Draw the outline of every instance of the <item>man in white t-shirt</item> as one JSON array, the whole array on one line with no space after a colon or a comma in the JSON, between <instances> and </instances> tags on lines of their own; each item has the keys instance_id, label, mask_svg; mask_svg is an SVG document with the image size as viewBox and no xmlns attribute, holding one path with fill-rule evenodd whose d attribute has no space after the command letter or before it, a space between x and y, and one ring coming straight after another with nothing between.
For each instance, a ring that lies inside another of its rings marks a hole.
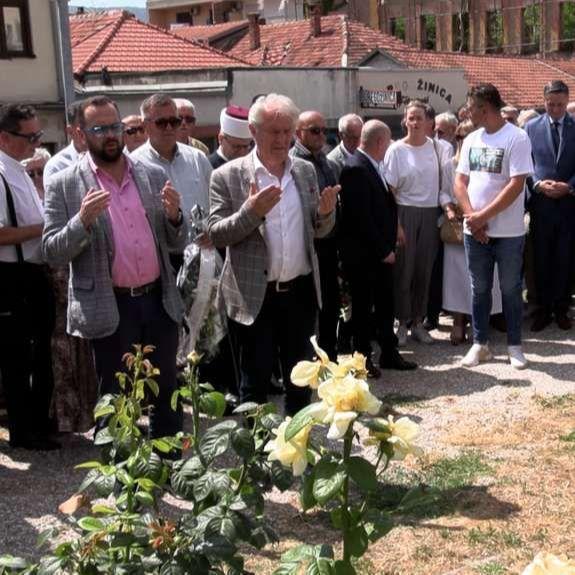
<instances>
[{"instance_id":1,"label":"man in white t-shirt","mask_svg":"<svg viewBox=\"0 0 575 575\"><path fill-rule=\"evenodd\" d=\"M473 302L472 317L474 343L462 361L462 366L471 367L493 358L487 344L494 267L497 262L502 295L503 309L507 325L508 350L511 366L522 370L528 363L521 349L522 299L522 274L524 235L524 187L526 178L533 170L530 141L525 132L504 120L500 112L504 104L496 87L490 84L479 84L471 89L468 96L468 107L472 122L479 128L468 136L463 143L453 191L465 215L465 250L471 278Z\"/></svg>"}]
</instances>

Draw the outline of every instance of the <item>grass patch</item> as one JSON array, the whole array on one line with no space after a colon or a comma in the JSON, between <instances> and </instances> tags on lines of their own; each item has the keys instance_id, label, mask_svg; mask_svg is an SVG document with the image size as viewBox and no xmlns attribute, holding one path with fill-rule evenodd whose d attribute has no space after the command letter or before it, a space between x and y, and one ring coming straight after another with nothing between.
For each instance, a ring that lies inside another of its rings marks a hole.
<instances>
[{"instance_id":1,"label":"grass patch","mask_svg":"<svg viewBox=\"0 0 575 575\"><path fill-rule=\"evenodd\" d=\"M467 539L470 545L494 548L499 548L502 546L510 548L518 548L522 546L523 542L520 536L515 532L508 530L498 530L491 527L484 529L479 527L473 528L467 533Z\"/></svg>"},{"instance_id":2,"label":"grass patch","mask_svg":"<svg viewBox=\"0 0 575 575\"><path fill-rule=\"evenodd\" d=\"M427 482L430 486L434 487L443 491L447 490L460 489L473 485L478 477L492 475L494 471L492 467L486 463L483 457L479 452L473 451L467 451L455 457L440 459L434 463L426 470Z\"/></svg>"},{"instance_id":3,"label":"grass patch","mask_svg":"<svg viewBox=\"0 0 575 575\"><path fill-rule=\"evenodd\" d=\"M387 510L394 510L410 490L422 487L414 505L406 514L416 517L438 517L452 514L458 509L467 509L476 505L476 502L465 498L465 492L473 488L478 478L494 474L492 466L487 463L481 453L473 451L466 451L457 456L442 458L418 471L409 470L399 467L391 468L386 476L387 480L386 485L374 495L374 505Z\"/></svg>"},{"instance_id":4,"label":"grass patch","mask_svg":"<svg viewBox=\"0 0 575 575\"><path fill-rule=\"evenodd\" d=\"M575 443L575 429L568 434L562 436L561 435L559 439L562 441L567 442L571 442Z\"/></svg>"},{"instance_id":5,"label":"grass patch","mask_svg":"<svg viewBox=\"0 0 575 575\"><path fill-rule=\"evenodd\" d=\"M480 566L476 568L476 572L482 575L503 575L508 572L504 566L497 562L491 562Z\"/></svg>"},{"instance_id":6,"label":"grass patch","mask_svg":"<svg viewBox=\"0 0 575 575\"><path fill-rule=\"evenodd\" d=\"M389 393L378 398L383 402L383 404L391 407L400 405L405 406L418 407L422 407L427 399L422 396L407 394Z\"/></svg>"},{"instance_id":7,"label":"grass patch","mask_svg":"<svg viewBox=\"0 0 575 575\"><path fill-rule=\"evenodd\" d=\"M561 409L569 407L575 405L575 394L565 394L558 396L535 396L535 402L541 407L545 409Z\"/></svg>"}]
</instances>

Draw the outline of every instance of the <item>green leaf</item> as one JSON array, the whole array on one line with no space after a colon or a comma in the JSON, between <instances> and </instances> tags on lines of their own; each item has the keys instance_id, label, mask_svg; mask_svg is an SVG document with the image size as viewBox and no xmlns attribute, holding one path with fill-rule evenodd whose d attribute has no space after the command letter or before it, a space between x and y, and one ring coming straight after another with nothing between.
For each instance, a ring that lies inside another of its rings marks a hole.
<instances>
[{"instance_id":1,"label":"green leaf","mask_svg":"<svg viewBox=\"0 0 575 575\"><path fill-rule=\"evenodd\" d=\"M170 403L172 411L176 411L178 406L178 399L180 395L181 390L180 389L176 389L172 394Z\"/></svg>"},{"instance_id":2,"label":"green leaf","mask_svg":"<svg viewBox=\"0 0 575 575\"><path fill-rule=\"evenodd\" d=\"M105 427L97 432L94 441L94 445L99 446L108 444L113 442L113 437L110 431L109 427Z\"/></svg>"},{"instance_id":3,"label":"green leaf","mask_svg":"<svg viewBox=\"0 0 575 575\"><path fill-rule=\"evenodd\" d=\"M355 568L347 562L341 560L335 561L335 575L357 575Z\"/></svg>"},{"instance_id":4,"label":"green leaf","mask_svg":"<svg viewBox=\"0 0 575 575\"><path fill-rule=\"evenodd\" d=\"M220 472L208 471L194 482L193 491L194 496L199 502L204 500L213 493L220 495L224 494L230 490L232 483L230 478L225 472Z\"/></svg>"},{"instance_id":5,"label":"green leaf","mask_svg":"<svg viewBox=\"0 0 575 575\"><path fill-rule=\"evenodd\" d=\"M336 529L341 530L343 526L343 509L339 507L335 509L334 509L330 512L330 516L332 523L332 524Z\"/></svg>"},{"instance_id":6,"label":"green leaf","mask_svg":"<svg viewBox=\"0 0 575 575\"><path fill-rule=\"evenodd\" d=\"M314 549L311 545L303 544L293 548L282 554L281 559L282 563L288 563L301 562L310 558L313 557Z\"/></svg>"},{"instance_id":7,"label":"green leaf","mask_svg":"<svg viewBox=\"0 0 575 575\"><path fill-rule=\"evenodd\" d=\"M231 433L231 443L233 448L238 455L240 457L245 460L249 459L255 454L255 442L250 431L244 428L238 428Z\"/></svg>"},{"instance_id":8,"label":"green leaf","mask_svg":"<svg viewBox=\"0 0 575 575\"><path fill-rule=\"evenodd\" d=\"M142 477L144 478L138 478L136 481L144 490L149 492L153 490L158 487L155 482L148 478Z\"/></svg>"},{"instance_id":9,"label":"green leaf","mask_svg":"<svg viewBox=\"0 0 575 575\"><path fill-rule=\"evenodd\" d=\"M171 486L176 495L188 500L193 498L194 488L195 481L204 473L205 468L199 457L195 456L184 461L183 464L176 464L170 480Z\"/></svg>"},{"instance_id":10,"label":"green leaf","mask_svg":"<svg viewBox=\"0 0 575 575\"><path fill-rule=\"evenodd\" d=\"M3 567L13 569L23 569L27 567L27 563L25 559L8 555L2 555L0 558L0 567Z\"/></svg>"},{"instance_id":11,"label":"green leaf","mask_svg":"<svg viewBox=\"0 0 575 575\"><path fill-rule=\"evenodd\" d=\"M313 496L321 506L338 495L342 488L346 475L344 470L335 462L327 461L322 459L315 467L315 478L313 486Z\"/></svg>"},{"instance_id":12,"label":"green leaf","mask_svg":"<svg viewBox=\"0 0 575 575\"><path fill-rule=\"evenodd\" d=\"M169 442L164 439L152 439L152 444L154 448L163 453L168 453L172 450L172 446Z\"/></svg>"},{"instance_id":13,"label":"green leaf","mask_svg":"<svg viewBox=\"0 0 575 575\"><path fill-rule=\"evenodd\" d=\"M295 437L302 429L311 423L315 422L315 419L310 414L313 409L317 407L317 403L309 405L298 412L289 423L285 431L285 442L289 441Z\"/></svg>"},{"instance_id":14,"label":"green leaf","mask_svg":"<svg viewBox=\"0 0 575 575\"><path fill-rule=\"evenodd\" d=\"M365 492L375 491L378 487L378 482L375 467L368 461L361 457L351 457L348 462L347 467L348 474L360 489Z\"/></svg>"},{"instance_id":15,"label":"green leaf","mask_svg":"<svg viewBox=\"0 0 575 575\"><path fill-rule=\"evenodd\" d=\"M300 569L300 562L294 563L283 563L274 571L272 575L297 575Z\"/></svg>"},{"instance_id":16,"label":"green leaf","mask_svg":"<svg viewBox=\"0 0 575 575\"><path fill-rule=\"evenodd\" d=\"M78 490L80 492L84 491L97 480L100 476L100 472L96 469L91 469L87 474L80 486Z\"/></svg>"},{"instance_id":17,"label":"green leaf","mask_svg":"<svg viewBox=\"0 0 575 575\"><path fill-rule=\"evenodd\" d=\"M139 491L135 493L135 498L141 503L148 506L154 506L155 502L154 496L150 493L146 491Z\"/></svg>"},{"instance_id":18,"label":"green leaf","mask_svg":"<svg viewBox=\"0 0 575 575\"><path fill-rule=\"evenodd\" d=\"M426 488L425 486L418 486L409 490L400 501L396 510L397 512L404 513L410 512L419 507L431 505L437 503L442 497L440 490Z\"/></svg>"},{"instance_id":19,"label":"green leaf","mask_svg":"<svg viewBox=\"0 0 575 575\"><path fill-rule=\"evenodd\" d=\"M234 409L233 413L235 414L239 414L257 411L260 406L257 403L253 402L248 402L240 404L237 408Z\"/></svg>"},{"instance_id":20,"label":"green leaf","mask_svg":"<svg viewBox=\"0 0 575 575\"><path fill-rule=\"evenodd\" d=\"M369 544L369 540L366 532L363 526L360 525L355 527L344 533L344 543L351 554L356 557L361 557L367 549Z\"/></svg>"},{"instance_id":21,"label":"green leaf","mask_svg":"<svg viewBox=\"0 0 575 575\"><path fill-rule=\"evenodd\" d=\"M58 535L58 531L55 527L51 527L42 531L39 535L37 541L36 545L38 548L42 547L48 543L51 543L51 540L55 539ZM1 561L0 564L1 566Z\"/></svg>"},{"instance_id":22,"label":"green leaf","mask_svg":"<svg viewBox=\"0 0 575 575\"><path fill-rule=\"evenodd\" d=\"M265 414L261 419L261 426L270 431L279 427L283 421L283 418L279 414L275 413Z\"/></svg>"},{"instance_id":23,"label":"green leaf","mask_svg":"<svg viewBox=\"0 0 575 575\"><path fill-rule=\"evenodd\" d=\"M224 415L226 408L226 402L225 397L221 392L212 391L214 392L205 393L201 396L199 401L200 411L201 412L209 416L218 418Z\"/></svg>"},{"instance_id":24,"label":"green leaf","mask_svg":"<svg viewBox=\"0 0 575 575\"><path fill-rule=\"evenodd\" d=\"M112 405L107 405L102 407L94 409L94 418L97 419L115 413L115 407Z\"/></svg>"},{"instance_id":25,"label":"green leaf","mask_svg":"<svg viewBox=\"0 0 575 575\"><path fill-rule=\"evenodd\" d=\"M105 526L104 522L100 519L93 517L87 516L80 519L77 523L79 527L86 531L92 532L93 531L98 531L103 530Z\"/></svg>"},{"instance_id":26,"label":"green leaf","mask_svg":"<svg viewBox=\"0 0 575 575\"><path fill-rule=\"evenodd\" d=\"M313 486L315 478L314 470L312 472L305 475L303 479L301 492L300 493L300 500L302 507L303 511L313 508L317 503L315 498L313 494Z\"/></svg>"},{"instance_id":27,"label":"green leaf","mask_svg":"<svg viewBox=\"0 0 575 575\"><path fill-rule=\"evenodd\" d=\"M335 571L334 563L332 559L322 558L313 558L308 565L305 575L333 575Z\"/></svg>"},{"instance_id":28,"label":"green leaf","mask_svg":"<svg viewBox=\"0 0 575 575\"><path fill-rule=\"evenodd\" d=\"M94 504L91 508L91 510L92 514L111 515L115 514L116 512L117 511L112 508L101 504Z\"/></svg>"},{"instance_id":29,"label":"green leaf","mask_svg":"<svg viewBox=\"0 0 575 575\"><path fill-rule=\"evenodd\" d=\"M104 465L101 462L97 461L89 461L77 465L76 464L75 469L79 469L86 468L84 469L95 468L100 468Z\"/></svg>"},{"instance_id":30,"label":"green leaf","mask_svg":"<svg viewBox=\"0 0 575 575\"><path fill-rule=\"evenodd\" d=\"M156 397L160 396L159 395L159 386L157 382L154 379L150 378L146 378L146 383L148 387L154 395Z\"/></svg>"},{"instance_id":31,"label":"green leaf","mask_svg":"<svg viewBox=\"0 0 575 575\"><path fill-rule=\"evenodd\" d=\"M294 477L292 472L290 468L286 468L281 465L278 461L275 461L270 464L271 477L273 485L283 492L291 487L294 481Z\"/></svg>"},{"instance_id":32,"label":"green leaf","mask_svg":"<svg viewBox=\"0 0 575 575\"><path fill-rule=\"evenodd\" d=\"M237 422L233 421L225 421L212 427L205 433L200 442L199 449L201 455L206 462L209 463L214 459L225 452L229 445L231 432L237 428Z\"/></svg>"},{"instance_id":33,"label":"green leaf","mask_svg":"<svg viewBox=\"0 0 575 575\"><path fill-rule=\"evenodd\" d=\"M388 534L393 529L394 525L393 519L389 513L372 508L367 511L364 516L365 527L370 541L374 542Z\"/></svg>"}]
</instances>

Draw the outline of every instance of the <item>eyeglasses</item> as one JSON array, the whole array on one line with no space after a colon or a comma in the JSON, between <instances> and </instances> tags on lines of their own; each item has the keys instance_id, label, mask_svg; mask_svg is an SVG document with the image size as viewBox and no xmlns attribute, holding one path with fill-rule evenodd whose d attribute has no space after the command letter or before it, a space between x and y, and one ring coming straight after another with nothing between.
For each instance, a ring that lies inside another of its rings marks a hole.
<instances>
[{"instance_id":1,"label":"eyeglasses","mask_svg":"<svg viewBox=\"0 0 575 575\"><path fill-rule=\"evenodd\" d=\"M139 133L144 133L144 131L145 131L143 126L136 126L134 127L125 127L124 132L126 134L131 136L136 134Z\"/></svg>"},{"instance_id":2,"label":"eyeglasses","mask_svg":"<svg viewBox=\"0 0 575 575\"><path fill-rule=\"evenodd\" d=\"M14 136L22 138L27 140L31 144L39 142L43 136L44 132L40 131L30 134L24 134L17 132L6 130L6 132Z\"/></svg>"},{"instance_id":3,"label":"eyeglasses","mask_svg":"<svg viewBox=\"0 0 575 575\"><path fill-rule=\"evenodd\" d=\"M113 135L121 135L124 131L124 124L120 122L115 123L106 125L99 125L93 126L89 128L84 128L84 132L88 133L98 138L104 137L107 133L111 133Z\"/></svg>"},{"instance_id":4,"label":"eyeglasses","mask_svg":"<svg viewBox=\"0 0 575 575\"><path fill-rule=\"evenodd\" d=\"M196 124L196 119L194 116L186 115L181 115L180 118L182 121L183 122L189 124Z\"/></svg>"},{"instance_id":5,"label":"eyeglasses","mask_svg":"<svg viewBox=\"0 0 575 575\"><path fill-rule=\"evenodd\" d=\"M43 176L44 169L43 167L35 170L31 169L30 170L26 170L27 173L30 178L41 177Z\"/></svg>"},{"instance_id":6,"label":"eyeglasses","mask_svg":"<svg viewBox=\"0 0 575 575\"><path fill-rule=\"evenodd\" d=\"M436 129L436 134L437 136L441 136L445 135L445 131L438 129Z\"/></svg>"},{"instance_id":7,"label":"eyeglasses","mask_svg":"<svg viewBox=\"0 0 575 575\"><path fill-rule=\"evenodd\" d=\"M162 130L166 130L169 125L173 129L180 127L182 123L182 119L178 117L170 117L168 118L159 118L153 121L156 126L157 127Z\"/></svg>"},{"instance_id":8,"label":"eyeglasses","mask_svg":"<svg viewBox=\"0 0 575 575\"><path fill-rule=\"evenodd\" d=\"M303 128L304 131L308 131L312 134L317 136L321 134L325 135L328 131L327 128L323 127L310 127L308 128Z\"/></svg>"}]
</instances>

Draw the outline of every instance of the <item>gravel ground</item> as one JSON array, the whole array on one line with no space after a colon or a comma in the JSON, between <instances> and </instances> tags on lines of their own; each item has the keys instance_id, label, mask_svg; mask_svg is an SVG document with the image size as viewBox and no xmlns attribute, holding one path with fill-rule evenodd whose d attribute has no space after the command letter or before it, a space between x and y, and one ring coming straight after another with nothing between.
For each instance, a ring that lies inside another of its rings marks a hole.
<instances>
[{"instance_id":1,"label":"gravel ground","mask_svg":"<svg viewBox=\"0 0 575 575\"><path fill-rule=\"evenodd\" d=\"M575 345L572 332L562 332L552 326L536 337L526 331L524 350L531 363L529 369L517 372L506 363L504 335L494 335L492 349L496 358L492 362L469 371L456 365L468 346L453 347L449 345L447 319L442 318L442 327L432 333L438 340L432 347L410 342L404 352L407 357L418 362L421 368L414 372L384 372L380 380L372 384L373 390L379 397L389 395L390 404L398 396L404 396L409 402L397 402L396 412L408 414L421 424L420 445L425 449L447 453L454 447L442 443L441 439L452 426L468 421L471 426L483 421L488 427L509 425L524 418L532 405L534 396L561 395L575 393ZM6 429L0 428L0 552L29 557L36 555L35 542L39 532L49 526L61 524L64 518L57 510L58 505L72 494L83 478L84 470L74 471L74 465L97 456L88 435L68 435L63 438L64 447L61 451L44 454L10 449L6 441ZM273 492L269 498L271 514L275 506L294 505L296 494Z\"/></svg>"}]
</instances>

